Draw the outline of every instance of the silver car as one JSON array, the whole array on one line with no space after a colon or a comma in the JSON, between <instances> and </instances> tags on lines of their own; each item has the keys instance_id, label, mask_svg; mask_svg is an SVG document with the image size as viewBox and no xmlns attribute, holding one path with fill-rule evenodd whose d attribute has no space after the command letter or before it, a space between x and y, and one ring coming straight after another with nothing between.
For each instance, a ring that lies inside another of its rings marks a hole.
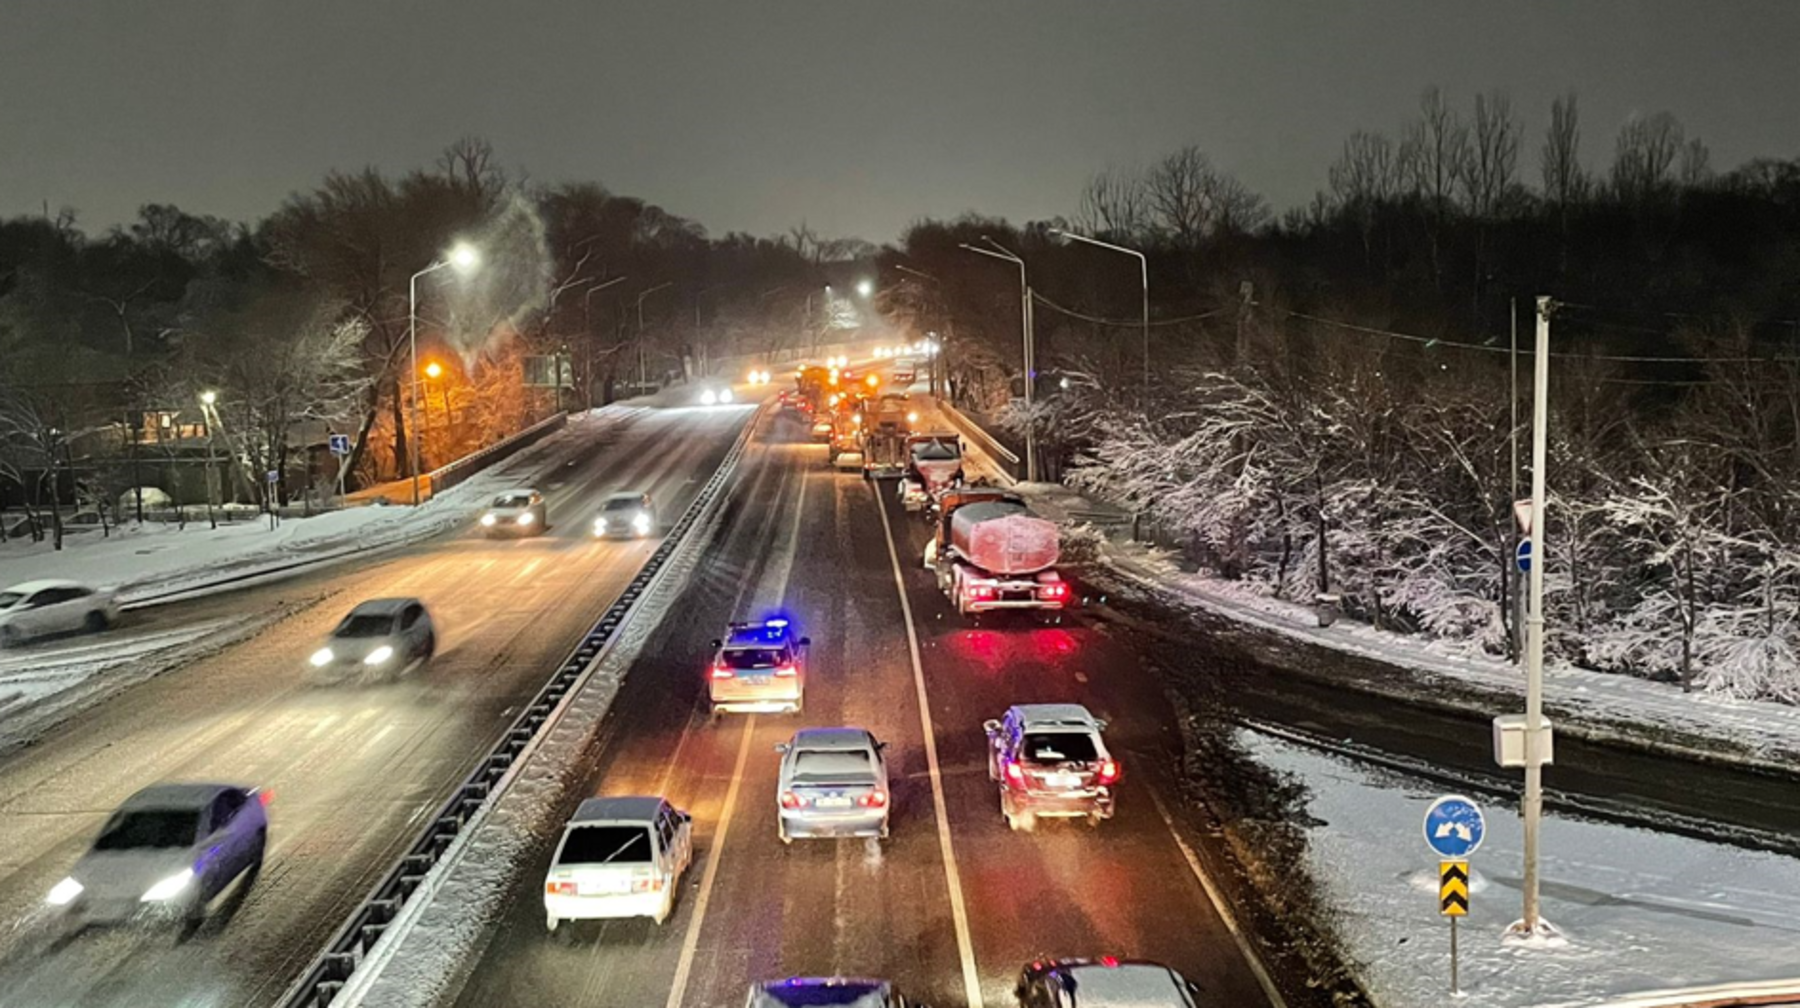
<instances>
[{"instance_id":1,"label":"silver car","mask_svg":"<svg viewBox=\"0 0 1800 1008\"><path fill-rule=\"evenodd\" d=\"M657 527L656 508L650 495L638 491L612 494L603 502L599 514L595 517L593 530L596 537L617 538L643 538L654 534Z\"/></svg>"},{"instance_id":2,"label":"silver car","mask_svg":"<svg viewBox=\"0 0 1800 1008\"><path fill-rule=\"evenodd\" d=\"M48 906L64 914L71 925L142 920L180 920L194 925L204 919L209 903L240 877L253 881L261 869L267 838L266 792L226 784L161 784L148 787L129 797L107 821L93 845L45 898Z\"/></svg>"},{"instance_id":3,"label":"silver car","mask_svg":"<svg viewBox=\"0 0 1800 1008\"><path fill-rule=\"evenodd\" d=\"M886 746L865 729L852 727L801 729L790 741L775 747L782 755L777 794L779 836L785 844L797 837L888 837L890 798L887 769L883 755Z\"/></svg>"},{"instance_id":4,"label":"silver car","mask_svg":"<svg viewBox=\"0 0 1800 1008\"><path fill-rule=\"evenodd\" d=\"M534 489L520 488L499 493L481 517L479 522L490 537L505 535L539 535L547 526L547 506L543 495Z\"/></svg>"},{"instance_id":5,"label":"silver car","mask_svg":"<svg viewBox=\"0 0 1800 1008\"><path fill-rule=\"evenodd\" d=\"M1041 960L1025 966L1015 991L1022 1008L1198 1008L1202 991L1172 968L1150 961L1105 957L1098 959Z\"/></svg>"},{"instance_id":6,"label":"silver car","mask_svg":"<svg viewBox=\"0 0 1800 1008\"><path fill-rule=\"evenodd\" d=\"M0 647L15 646L32 638L79 631L96 632L104 631L119 619L119 610L113 591L64 580L41 580L22 583L0 591Z\"/></svg>"},{"instance_id":7,"label":"silver car","mask_svg":"<svg viewBox=\"0 0 1800 1008\"><path fill-rule=\"evenodd\" d=\"M308 658L313 679L326 681L394 675L409 670L429 659L435 653L435 627L420 600L409 598L371 599L357 605L334 630L329 638Z\"/></svg>"}]
</instances>

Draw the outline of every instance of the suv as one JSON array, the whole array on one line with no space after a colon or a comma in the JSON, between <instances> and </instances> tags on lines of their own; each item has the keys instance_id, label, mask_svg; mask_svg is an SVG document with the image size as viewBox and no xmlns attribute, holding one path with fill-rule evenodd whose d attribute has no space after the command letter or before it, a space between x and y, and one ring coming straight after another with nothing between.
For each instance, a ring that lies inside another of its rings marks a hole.
<instances>
[{"instance_id":1,"label":"suv","mask_svg":"<svg viewBox=\"0 0 1800 1008\"><path fill-rule=\"evenodd\" d=\"M1015 990L1021 1008L1199 1008L1200 988L1171 968L1154 962L1104 957L1098 960L1072 959L1033 962L1025 967Z\"/></svg>"},{"instance_id":2,"label":"suv","mask_svg":"<svg viewBox=\"0 0 1800 1008\"><path fill-rule=\"evenodd\" d=\"M998 784L1002 812L1012 830L1030 830L1038 817L1086 818L1091 826L1114 815L1114 790L1122 771L1117 761L1110 756L1101 736L1107 723L1094 717L1084 706L1072 704L1028 704L1011 706L1003 718L984 723L988 741L988 769L990 778Z\"/></svg>"},{"instance_id":3,"label":"suv","mask_svg":"<svg viewBox=\"0 0 1800 1008\"><path fill-rule=\"evenodd\" d=\"M783 756L778 781L778 833L784 844L797 837L888 837L890 804L887 772L883 755L886 746L865 729L852 727L801 729L790 741L775 747Z\"/></svg>"},{"instance_id":4,"label":"suv","mask_svg":"<svg viewBox=\"0 0 1800 1008\"><path fill-rule=\"evenodd\" d=\"M544 892L547 929L553 933L567 920L650 917L660 925L672 914L678 883L693 859L692 816L659 797L608 797L585 799L566 826L547 873Z\"/></svg>"},{"instance_id":5,"label":"suv","mask_svg":"<svg viewBox=\"0 0 1800 1008\"><path fill-rule=\"evenodd\" d=\"M805 678L804 649L810 645L810 637L794 638L786 619L771 619L760 623L736 622L729 624L727 638L712 641L715 654L708 673L708 693L713 716L729 711L753 713L783 711L799 712L804 708Z\"/></svg>"},{"instance_id":6,"label":"suv","mask_svg":"<svg viewBox=\"0 0 1800 1008\"><path fill-rule=\"evenodd\" d=\"M540 533L547 525L547 510L543 495L534 489L522 488L499 493L479 520L490 536L507 534L530 535Z\"/></svg>"}]
</instances>

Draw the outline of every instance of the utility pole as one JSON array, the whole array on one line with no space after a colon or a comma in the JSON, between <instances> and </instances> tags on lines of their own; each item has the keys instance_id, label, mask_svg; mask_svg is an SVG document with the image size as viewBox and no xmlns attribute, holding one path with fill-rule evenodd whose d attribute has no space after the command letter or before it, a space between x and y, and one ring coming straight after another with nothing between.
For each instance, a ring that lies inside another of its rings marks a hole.
<instances>
[{"instance_id":1,"label":"utility pole","mask_svg":"<svg viewBox=\"0 0 1800 1008\"><path fill-rule=\"evenodd\" d=\"M1511 300L1510 341L1510 375L1509 398L1511 425L1509 438L1511 458L1511 500L1519 501L1519 455L1518 358L1517 299L1515 295ZM1520 645L1521 616L1524 610L1516 566L1505 566L1505 570L1511 589L1508 594L1510 634L1508 643L1513 662L1517 664L1522 657L1523 649ZM1519 539L1516 527L1512 545L1516 551Z\"/></svg>"},{"instance_id":2,"label":"utility pole","mask_svg":"<svg viewBox=\"0 0 1800 1008\"><path fill-rule=\"evenodd\" d=\"M1035 359L1032 304L1033 296L1028 281L1025 261L985 235L981 238L997 252L963 243L958 244L962 249L989 257L1014 263L1019 267L1021 288L1023 395L1027 415L1026 436L1026 463L1025 480L1033 483L1037 478L1035 435L1036 421L1032 411L1034 401Z\"/></svg>"}]
</instances>

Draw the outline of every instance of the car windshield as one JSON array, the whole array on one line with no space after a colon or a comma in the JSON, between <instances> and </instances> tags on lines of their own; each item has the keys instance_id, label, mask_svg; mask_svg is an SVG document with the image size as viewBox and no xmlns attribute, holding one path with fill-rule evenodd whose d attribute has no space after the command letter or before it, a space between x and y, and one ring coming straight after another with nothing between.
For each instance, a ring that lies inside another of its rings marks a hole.
<instances>
[{"instance_id":1,"label":"car windshield","mask_svg":"<svg viewBox=\"0 0 1800 1008\"><path fill-rule=\"evenodd\" d=\"M191 845L198 837L200 817L198 810L178 809L157 809L125 812L116 815L103 830L95 845L95 849L111 851L142 849L181 848Z\"/></svg>"},{"instance_id":2,"label":"car windshield","mask_svg":"<svg viewBox=\"0 0 1800 1008\"><path fill-rule=\"evenodd\" d=\"M724 662L729 667L739 669L752 669L769 668L788 663L790 658L786 650L778 648L735 648L724 651Z\"/></svg>"},{"instance_id":3,"label":"car windshield","mask_svg":"<svg viewBox=\"0 0 1800 1008\"><path fill-rule=\"evenodd\" d=\"M1047 764L1070 762L1091 762L1099 757L1093 736L1080 732L1043 732L1026 734L1022 750L1023 758L1029 762Z\"/></svg>"},{"instance_id":4,"label":"car windshield","mask_svg":"<svg viewBox=\"0 0 1800 1008\"><path fill-rule=\"evenodd\" d=\"M568 831L558 858L557 864L602 864L647 863L653 858L649 830L647 826L597 825L575 827Z\"/></svg>"},{"instance_id":5,"label":"car windshield","mask_svg":"<svg viewBox=\"0 0 1800 1008\"><path fill-rule=\"evenodd\" d=\"M522 508L530 505L531 499L529 495L521 494L504 494L495 498L492 507L497 508Z\"/></svg>"},{"instance_id":6,"label":"car windshield","mask_svg":"<svg viewBox=\"0 0 1800 1008\"><path fill-rule=\"evenodd\" d=\"M913 454L916 459L928 461L955 460L957 456L955 450L949 446L939 442L931 442L918 445L913 449Z\"/></svg>"},{"instance_id":7,"label":"car windshield","mask_svg":"<svg viewBox=\"0 0 1800 1008\"><path fill-rule=\"evenodd\" d=\"M605 501L603 509L610 512L634 510L641 507L641 501L636 498L615 498Z\"/></svg>"},{"instance_id":8,"label":"car windshield","mask_svg":"<svg viewBox=\"0 0 1800 1008\"><path fill-rule=\"evenodd\" d=\"M0 592L0 609L9 608L16 604L24 597L22 593L16 592Z\"/></svg>"},{"instance_id":9,"label":"car windshield","mask_svg":"<svg viewBox=\"0 0 1800 1008\"><path fill-rule=\"evenodd\" d=\"M861 750L802 750L795 754L792 778L796 784L865 784L874 782L873 764L869 753Z\"/></svg>"},{"instance_id":10,"label":"car windshield","mask_svg":"<svg viewBox=\"0 0 1800 1008\"><path fill-rule=\"evenodd\" d=\"M393 617L386 615L360 614L351 614L335 631L334 636L344 638L372 637L383 636L390 633L393 625Z\"/></svg>"},{"instance_id":11,"label":"car windshield","mask_svg":"<svg viewBox=\"0 0 1800 1008\"><path fill-rule=\"evenodd\" d=\"M888 998L882 984L862 982L834 983L812 983L801 981L783 981L765 985L760 992L758 1008L800 1008L804 1006L836 1006L840 1008L889 1008L893 1003Z\"/></svg>"}]
</instances>

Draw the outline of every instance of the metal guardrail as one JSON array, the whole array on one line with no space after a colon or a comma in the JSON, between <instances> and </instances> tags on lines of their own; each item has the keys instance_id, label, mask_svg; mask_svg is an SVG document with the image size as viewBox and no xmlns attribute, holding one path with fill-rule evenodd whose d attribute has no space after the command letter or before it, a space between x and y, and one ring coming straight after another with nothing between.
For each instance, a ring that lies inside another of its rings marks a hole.
<instances>
[{"instance_id":1,"label":"metal guardrail","mask_svg":"<svg viewBox=\"0 0 1800 1008\"><path fill-rule=\"evenodd\" d=\"M938 408L962 436L972 441L999 466L1015 479L1022 478L1021 463L1019 456L997 440L979 425L941 397L938 401Z\"/></svg>"},{"instance_id":2,"label":"metal guardrail","mask_svg":"<svg viewBox=\"0 0 1800 1008\"><path fill-rule=\"evenodd\" d=\"M504 439L445 465L425 475L425 479L433 494L454 486L492 463L506 458L565 426L568 416L567 412L559 412Z\"/></svg>"},{"instance_id":3,"label":"metal guardrail","mask_svg":"<svg viewBox=\"0 0 1800 1008\"><path fill-rule=\"evenodd\" d=\"M715 471L651 556L490 750L427 823L417 840L357 907L325 947L277 1003L284 1008L324 1008L331 1003L409 899L417 892L466 824L492 796L493 789L563 703L593 661L602 653L645 591L730 480L761 414L753 413Z\"/></svg>"}]
</instances>

